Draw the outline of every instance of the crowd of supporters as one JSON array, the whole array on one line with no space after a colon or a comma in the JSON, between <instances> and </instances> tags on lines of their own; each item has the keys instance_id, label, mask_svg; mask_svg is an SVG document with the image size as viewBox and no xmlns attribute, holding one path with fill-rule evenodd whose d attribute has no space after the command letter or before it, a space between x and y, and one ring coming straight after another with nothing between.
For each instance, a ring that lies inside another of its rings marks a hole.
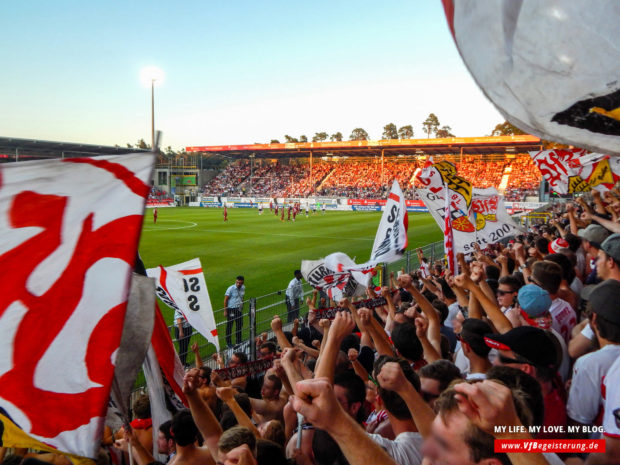
<instances>
[{"instance_id":1,"label":"crowd of supporters","mask_svg":"<svg viewBox=\"0 0 620 465\"><path fill-rule=\"evenodd\" d=\"M389 190L393 181L397 179L408 199L417 199L412 183L416 170L423 167L424 161L384 161L382 174L380 159L371 161L350 161L328 162L322 161L313 165L311 174L309 164L257 164L252 171L249 162L244 161L232 163L206 185L202 191L207 195L243 195L289 197L306 197L314 194L323 196L361 198L382 198ZM477 187L506 187L510 195L510 200L521 201L528 195L536 195L541 178L540 173L529 157L521 156L514 159L501 161L481 161L478 157L466 156L463 160L454 162L459 175L469 180Z\"/></svg>"},{"instance_id":2,"label":"crowd of supporters","mask_svg":"<svg viewBox=\"0 0 620 465\"><path fill-rule=\"evenodd\" d=\"M374 304L348 299L335 303L316 291L307 299L308 317L286 326L277 314L271 322L271 332L255 339L256 353L272 367L246 375L239 374L249 360L246 352L233 352L228 361L216 356L218 369L235 368L230 377L203 364L198 345L192 345L197 366L186 371L183 388L189 408L177 411L171 421L160 426L154 447L147 396L134 402L132 430L105 431L101 463L109 464L108 454L128 453L128 443L136 465L153 464L156 451L171 465L199 464L284 465L384 465L617 464L620 457L620 296L620 190L550 207L550 222L532 225L526 233L483 249L477 247L471 257L457 256L458 271L452 274L441 260L432 263L418 250L419 270L389 276L389 286L366 289ZM537 449L541 453L498 450L496 440L518 439L534 448L541 439L592 439L601 437L606 443L605 452L592 453L588 445L556 454ZM40 454L37 459L60 465L70 465L66 459L52 454Z\"/></svg>"},{"instance_id":3,"label":"crowd of supporters","mask_svg":"<svg viewBox=\"0 0 620 465\"><path fill-rule=\"evenodd\" d=\"M148 202L161 201L170 201L172 200L166 191L162 190L159 189L153 186L152 186L149 193L147 200L147 204Z\"/></svg>"}]
</instances>

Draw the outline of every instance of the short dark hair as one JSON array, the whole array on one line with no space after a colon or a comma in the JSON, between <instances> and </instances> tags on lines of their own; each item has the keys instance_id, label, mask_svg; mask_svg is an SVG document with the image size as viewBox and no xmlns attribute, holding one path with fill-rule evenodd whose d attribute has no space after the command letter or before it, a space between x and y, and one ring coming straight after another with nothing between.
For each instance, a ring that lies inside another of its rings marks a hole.
<instances>
[{"instance_id":1,"label":"short dark hair","mask_svg":"<svg viewBox=\"0 0 620 465\"><path fill-rule=\"evenodd\" d=\"M251 451L253 456L256 456L256 439L253 433L248 428L241 426L235 426L223 432L218 441L218 449L224 452L228 452L244 444L247 444Z\"/></svg>"},{"instance_id":2,"label":"short dark hair","mask_svg":"<svg viewBox=\"0 0 620 465\"><path fill-rule=\"evenodd\" d=\"M560 253L555 253L544 256L544 260L553 262L557 264L561 267L563 279L567 281L568 284L572 283L572 282L576 275L574 267L571 263L570 259L565 255Z\"/></svg>"},{"instance_id":3,"label":"short dark hair","mask_svg":"<svg viewBox=\"0 0 620 465\"><path fill-rule=\"evenodd\" d=\"M316 429L314 432L312 440L312 449L316 465L349 465L349 463L345 457L339 446L333 438L324 430Z\"/></svg>"},{"instance_id":4,"label":"short dark hair","mask_svg":"<svg viewBox=\"0 0 620 465\"><path fill-rule=\"evenodd\" d=\"M498 280L500 277L501 270L496 266L494 265L486 265L485 268L485 272L488 279Z\"/></svg>"},{"instance_id":5,"label":"short dark hair","mask_svg":"<svg viewBox=\"0 0 620 465\"><path fill-rule=\"evenodd\" d=\"M236 277L236 280L239 280L244 281L244 276L240 275Z\"/></svg>"},{"instance_id":6,"label":"short dark hair","mask_svg":"<svg viewBox=\"0 0 620 465\"><path fill-rule=\"evenodd\" d=\"M500 278L498 282L500 285L505 285L510 286L512 291L515 292L519 290L522 286L522 281L517 278L517 277L510 275L509 276L505 276L501 277Z\"/></svg>"},{"instance_id":7,"label":"short dark hair","mask_svg":"<svg viewBox=\"0 0 620 465\"><path fill-rule=\"evenodd\" d=\"M150 400L148 395L144 394L139 397L133 404L133 411L135 416L140 419L146 419L151 418L150 404Z\"/></svg>"},{"instance_id":8,"label":"short dark hair","mask_svg":"<svg viewBox=\"0 0 620 465\"><path fill-rule=\"evenodd\" d=\"M259 349L263 349L265 348L269 349L270 353L275 354L277 350L277 347L275 343L271 341L266 341L261 344L260 345Z\"/></svg>"},{"instance_id":9,"label":"short dark hair","mask_svg":"<svg viewBox=\"0 0 620 465\"><path fill-rule=\"evenodd\" d=\"M287 465L287 462L283 446L274 441L266 439L258 438L256 442L256 459L258 464L281 465ZM284 437L284 432L282 428L282 437Z\"/></svg>"},{"instance_id":10,"label":"short dark hair","mask_svg":"<svg viewBox=\"0 0 620 465\"><path fill-rule=\"evenodd\" d=\"M182 447L187 446L195 442L197 439L199 432L190 411L188 409L184 409L177 412L174 416L171 422L171 427L170 429L176 444Z\"/></svg>"},{"instance_id":11,"label":"short dark hair","mask_svg":"<svg viewBox=\"0 0 620 465\"><path fill-rule=\"evenodd\" d=\"M200 376L207 380L207 383L211 382L210 381L212 371L213 371L211 367L204 365L199 368Z\"/></svg>"},{"instance_id":12,"label":"short dark hair","mask_svg":"<svg viewBox=\"0 0 620 465\"><path fill-rule=\"evenodd\" d=\"M409 322L404 322L402 323L395 323L391 336L394 345L402 357L412 361L416 361L422 358L423 352L423 348L421 343L416 334L416 329L414 324Z\"/></svg>"},{"instance_id":13,"label":"short dark hair","mask_svg":"<svg viewBox=\"0 0 620 465\"><path fill-rule=\"evenodd\" d=\"M172 422L173 421L169 420L160 425L159 427L159 431L163 434L164 434L165 438L168 442L170 440L174 440L174 439L171 433L171 426Z\"/></svg>"},{"instance_id":14,"label":"short dark hair","mask_svg":"<svg viewBox=\"0 0 620 465\"><path fill-rule=\"evenodd\" d=\"M247 355L243 352L242 351L238 351L231 354L237 357L239 359L240 363L247 363L248 359Z\"/></svg>"},{"instance_id":15,"label":"short dark hair","mask_svg":"<svg viewBox=\"0 0 620 465\"><path fill-rule=\"evenodd\" d=\"M540 286L551 294L556 294L561 284L563 274L560 265L554 262L548 261L536 261L532 268L532 276L540 285Z\"/></svg>"},{"instance_id":16,"label":"short dark hair","mask_svg":"<svg viewBox=\"0 0 620 465\"><path fill-rule=\"evenodd\" d=\"M385 390L380 385L378 391L387 411L399 420L406 420L412 418L406 403L395 391ZM374 371L374 376L376 379L383 365L389 362L394 362L400 365L406 378L412 385L416 391L420 392L421 388L420 380L418 375L411 367L407 361L400 358L386 356L382 356L375 362Z\"/></svg>"},{"instance_id":17,"label":"short dark hair","mask_svg":"<svg viewBox=\"0 0 620 465\"><path fill-rule=\"evenodd\" d=\"M302 274L300 270L296 270L295 269L294 274L295 277Z\"/></svg>"},{"instance_id":18,"label":"short dark hair","mask_svg":"<svg viewBox=\"0 0 620 465\"><path fill-rule=\"evenodd\" d=\"M568 248L573 252L577 252L581 245L582 241L580 237L571 233L567 233L564 238L567 242L568 242L569 246Z\"/></svg>"},{"instance_id":19,"label":"short dark hair","mask_svg":"<svg viewBox=\"0 0 620 465\"><path fill-rule=\"evenodd\" d=\"M440 318L440 323L443 325L449 314L449 310L447 305L439 299L434 299L436 300L432 301L432 306L438 311Z\"/></svg>"},{"instance_id":20,"label":"short dark hair","mask_svg":"<svg viewBox=\"0 0 620 465\"><path fill-rule=\"evenodd\" d=\"M340 386L345 390L345 394L348 404L350 405L354 403L360 403L360 408L358 412L356 420L360 423L364 420L364 403L366 395L366 386L363 380L352 371L342 371L344 372L337 373L334 378L334 386Z\"/></svg>"},{"instance_id":21,"label":"short dark hair","mask_svg":"<svg viewBox=\"0 0 620 465\"><path fill-rule=\"evenodd\" d=\"M620 326L597 313L596 318L595 325L601 337L613 343L620 343Z\"/></svg>"},{"instance_id":22,"label":"short dark hair","mask_svg":"<svg viewBox=\"0 0 620 465\"><path fill-rule=\"evenodd\" d=\"M280 378L274 374L269 374L271 375L267 376L267 379L273 383L274 383L274 389L278 390L276 391L281 391L282 387L282 382Z\"/></svg>"},{"instance_id":23,"label":"short dark hair","mask_svg":"<svg viewBox=\"0 0 620 465\"><path fill-rule=\"evenodd\" d=\"M532 422L534 426L542 426L544 419L544 400L539 382L535 378L521 370L510 366L502 366L498 365L490 368L486 374L486 379L498 380L504 384L512 390L519 390L523 392L524 396L524 400L527 404L533 416Z\"/></svg>"},{"instance_id":24,"label":"short dark hair","mask_svg":"<svg viewBox=\"0 0 620 465\"><path fill-rule=\"evenodd\" d=\"M549 240L543 237L540 237L535 240L535 247L541 254L545 254L548 253Z\"/></svg>"},{"instance_id":25,"label":"short dark hair","mask_svg":"<svg viewBox=\"0 0 620 465\"><path fill-rule=\"evenodd\" d=\"M436 380L439 384L439 389L441 393L455 380L461 380L462 378L461 372L455 364L447 360L438 360L421 368L419 375L422 377Z\"/></svg>"}]
</instances>

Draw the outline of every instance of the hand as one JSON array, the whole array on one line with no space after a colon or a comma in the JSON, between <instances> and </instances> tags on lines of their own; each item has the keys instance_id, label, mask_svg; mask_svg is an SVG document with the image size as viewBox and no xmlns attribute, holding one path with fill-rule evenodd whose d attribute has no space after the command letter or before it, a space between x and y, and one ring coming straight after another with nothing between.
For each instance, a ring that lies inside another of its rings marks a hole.
<instances>
[{"instance_id":1,"label":"hand","mask_svg":"<svg viewBox=\"0 0 620 465\"><path fill-rule=\"evenodd\" d=\"M500 254L496 259L497 263L501 266L502 266L508 263L508 258L506 255Z\"/></svg>"},{"instance_id":2,"label":"hand","mask_svg":"<svg viewBox=\"0 0 620 465\"><path fill-rule=\"evenodd\" d=\"M223 402L227 403L234 399L234 396L236 392L234 388L230 387L218 387L216 390L216 394L218 398L220 398Z\"/></svg>"},{"instance_id":3,"label":"hand","mask_svg":"<svg viewBox=\"0 0 620 465\"><path fill-rule=\"evenodd\" d=\"M128 451L129 441L128 441L125 436L124 438L116 439L114 442L114 447L117 449L126 453L128 453Z\"/></svg>"},{"instance_id":4,"label":"hand","mask_svg":"<svg viewBox=\"0 0 620 465\"><path fill-rule=\"evenodd\" d=\"M370 328L371 322L372 314L370 309L363 307L359 308L357 313L358 319L360 326L361 331L368 330L369 326Z\"/></svg>"},{"instance_id":5,"label":"hand","mask_svg":"<svg viewBox=\"0 0 620 465\"><path fill-rule=\"evenodd\" d=\"M228 310L226 307L224 310L224 317L227 318L228 318Z\"/></svg>"},{"instance_id":6,"label":"hand","mask_svg":"<svg viewBox=\"0 0 620 465\"><path fill-rule=\"evenodd\" d=\"M302 342L300 338L296 336L293 336L292 338L292 342L293 346L297 346L296 347L302 344Z\"/></svg>"},{"instance_id":7,"label":"hand","mask_svg":"<svg viewBox=\"0 0 620 465\"><path fill-rule=\"evenodd\" d=\"M429 323L427 319L424 317L420 315L420 316L416 317L414 321L416 329L416 333L417 337L421 340L423 339L427 339L427 335Z\"/></svg>"},{"instance_id":8,"label":"hand","mask_svg":"<svg viewBox=\"0 0 620 465\"><path fill-rule=\"evenodd\" d=\"M284 363L293 363L296 361L297 355L297 351L292 348L285 348L282 353L281 362Z\"/></svg>"},{"instance_id":9,"label":"hand","mask_svg":"<svg viewBox=\"0 0 620 465\"><path fill-rule=\"evenodd\" d=\"M321 346L321 341L317 339L316 339L311 342L312 343L310 344L318 350L319 350Z\"/></svg>"},{"instance_id":10,"label":"hand","mask_svg":"<svg viewBox=\"0 0 620 465\"><path fill-rule=\"evenodd\" d=\"M397 281L400 287L405 289L411 286L412 284L412 277L408 274L402 274L398 279Z\"/></svg>"},{"instance_id":11,"label":"hand","mask_svg":"<svg viewBox=\"0 0 620 465\"><path fill-rule=\"evenodd\" d=\"M381 289L381 294L385 299L391 298L391 293L389 287L385 286L384 285Z\"/></svg>"},{"instance_id":12,"label":"hand","mask_svg":"<svg viewBox=\"0 0 620 465\"><path fill-rule=\"evenodd\" d=\"M326 330L330 328L331 322L329 319L321 319L319 322L319 326Z\"/></svg>"},{"instance_id":13,"label":"hand","mask_svg":"<svg viewBox=\"0 0 620 465\"><path fill-rule=\"evenodd\" d=\"M317 378L296 382L296 391L298 395L292 396L291 405L296 412L300 413L311 423L317 428L330 432L337 431L342 424L343 418L346 422L346 414L342 408L336 397L332 386L327 378Z\"/></svg>"},{"instance_id":14,"label":"hand","mask_svg":"<svg viewBox=\"0 0 620 465\"><path fill-rule=\"evenodd\" d=\"M199 375L199 370L196 368L192 368L185 373L183 380L183 386L182 390L185 395L190 395L196 393L197 388L200 384Z\"/></svg>"},{"instance_id":15,"label":"hand","mask_svg":"<svg viewBox=\"0 0 620 465\"><path fill-rule=\"evenodd\" d=\"M226 385L219 375L214 371L212 371L211 376L211 382L214 386L218 386L221 387Z\"/></svg>"},{"instance_id":16,"label":"hand","mask_svg":"<svg viewBox=\"0 0 620 465\"><path fill-rule=\"evenodd\" d=\"M224 465L257 465L257 462L249 448L248 444L243 444L226 453L223 462Z\"/></svg>"},{"instance_id":17,"label":"hand","mask_svg":"<svg viewBox=\"0 0 620 465\"><path fill-rule=\"evenodd\" d=\"M566 212L569 213L574 212L575 208L573 204L571 203L567 203L566 206Z\"/></svg>"},{"instance_id":18,"label":"hand","mask_svg":"<svg viewBox=\"0 0 620 465\"><path fill-rule=\"evenodd\" d=\"M197 342L193 342L195 343L192 343L191 348L193 352L197 352L199 351L199 347Z\"/></svg>"},{"instance_id":19,"label":"hand","mask_svg":"<svg viewBox=\"0 0 620 465\"><path fill-rule=\"evenodd\" d=\"M282 322L279 316L275 314L271 322L271 327L274 332L277 332L282 330Z\"/></svg>"},{"instance_id":20,"label":"hand","mask_svg":"<svg viewBox=\"0 0 620 465\"><path fill-rule=\"evenodd\" d=\"M457 286L462 288L463 289L468 289L468 285L469 286L474 283L473 282L465 273L462 273L454 278L454 281Z\"/></svg>"},{"instance_id":21,"label":"hand","mask_svg":"<svg viewBox=\"0 0 620 465\"><path fill-rule=\"evenodd\" d=\"M355 327L355 323L353 317L350 313L346 311L337 312L335 317L332 323L329 335L330 338L334 337L336 341L341 341L348 335L352 332Z\"/></svg>"},{"instance_id":22,"label":"hand","mask_svg":"<svg viewBox=\"0 0 620 465\"><path fill-rule=\"evenodd\" d=\"M470 278L473 282L478 283L485 278L484 268L478 264L475 264L477 265L471 267L471 271Z\"/></svg>"},{"instance_id":23,"label":"hand","mask_svg":"<svg viewBox=\"0 0 620 465\"><path fill-rule=\"evenodd\" d=\"M357 360L359 354L357 350L354 348L350 348L348 351L348 358L351 362L355 362L353 361Z\"/></svg>"},{"instance_id":24,"label":"hand","mask_svg":"<svg viewBox=\"0 0 620 465\"><path fill-rule=\"evenodd\" d=\"M377 377L377 380L382 388L390 391L401 392L407 389L408 385L412 387L411 385L405 376L401 366L395 362L386 362L381 368L381 370Z\"/></svg>"},{"instance_id":25,"label":"hand","mask_svg":"<svg viewBox=\"0 0 620 465\"><path fill-rule=\"evenodd\" d=\"M593 216L590 212L586 211L585 211L581 213L580 218L581 220L586 221L591 221L593 217Z\"/></svg>"},{"instance_id":26,"label":"hand","mask_svg":"<svg viewBox=\"0 0 620 465\"><path fill-rule=\"evenodd\" d=\"M490 380L486 380L482 382L474 384L462 383L455 385L454 388L457 392L456 398L460 411L468 417L471 422L489 434L495 436L494 427L501 425L522 425L515 409L511 389Z\"/></svg>"}]
</instances>

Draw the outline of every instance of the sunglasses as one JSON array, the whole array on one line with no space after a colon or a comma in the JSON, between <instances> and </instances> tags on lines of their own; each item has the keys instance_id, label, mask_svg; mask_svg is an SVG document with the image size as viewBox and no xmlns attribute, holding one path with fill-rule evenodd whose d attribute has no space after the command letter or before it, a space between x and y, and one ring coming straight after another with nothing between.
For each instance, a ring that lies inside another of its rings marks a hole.
<instances>
[{"instance_id":1,"label":"sunglasses","mask_svg":"<svg viewBox=\"0 0 620 465\"><path fill-rule=\"evenodd\" d=\"M509 294L517 292L518 291L505 291L497 289L496 294L502 296L502 295Z\"/></svg>"}]
</instances>

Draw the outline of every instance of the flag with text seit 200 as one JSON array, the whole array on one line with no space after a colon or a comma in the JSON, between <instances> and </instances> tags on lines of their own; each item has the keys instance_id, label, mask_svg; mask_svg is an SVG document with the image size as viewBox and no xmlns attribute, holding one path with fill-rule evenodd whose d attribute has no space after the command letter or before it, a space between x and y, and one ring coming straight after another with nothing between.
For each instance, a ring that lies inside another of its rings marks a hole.
<instances>
[{"instance_id":1,"label":"flag with text seit 200","mask_svg":"<svg viewBox=\"0 0 620 465\"><path fill-rule=\"evenodd\" d=\"M211 303L201 263L199 257L186 262L166 267L161 266L147 270L147 275L156 279L156 291L159 298L171 308L181 312L190 325L194 328L219 350L219 344L218 333Z\"/></svg>"},{"instance_id":2,"label":"flag with text seit 200","mask_svg":"<svg viewBox=\"0 0 620 465\"><path fill-rule=\"evenodd\" d=\"M134 263L154 159L152 154L127 155L24 162L0 165L0 266L7 271L3 276L3 291L0 295L0 416L3 446L12 447L31 447L42 450L56 450L80 456L96 457L107 408L116 357L122 334L132 270Z\"/></svg>"}]
</instances>

